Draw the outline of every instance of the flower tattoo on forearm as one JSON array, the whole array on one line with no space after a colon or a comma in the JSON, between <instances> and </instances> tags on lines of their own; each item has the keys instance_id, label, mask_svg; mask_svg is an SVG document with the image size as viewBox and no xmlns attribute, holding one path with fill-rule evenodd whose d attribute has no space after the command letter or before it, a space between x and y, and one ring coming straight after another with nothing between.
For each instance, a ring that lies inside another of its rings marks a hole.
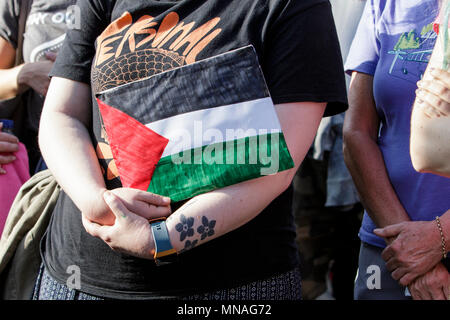
<instances>
[{"instance_id":1,"label":"flower tattoo on forearm","mask_svg":"<svg viewBox=\"0 0 450 320\"><path fill-rule=\"evenodd\" d=\"M206 237L215 235L214 234L214 229L216 222L215 220L208 221L208 220L204 215L202 218L202 225L197 228L197 232L201 235L201 240L204 240Z\"/></svg>"},{"instance_id":2,"label":"flower tattoo on forearm","mask_svg":"<svg viewBox=\"0 0 450 320\"><path fill-rule=\"evenodd\" d=\"M195 220L191 217L188 218L181 213L179 223L175 227L176 231L179 232L181 242L185 241L184 248L180 253L187 251L193 248L198 244L200 240L204 240L208 237L214 236L215 232L216 220L209 220L205 215L201 219L201 224L196 229L197 233L195 233L194 228L194 224ZM193 237L197 234L200 239L187 239Z\"/></svg>"},{"instance_id":3,"label":"flower tattoo on forearm","mask_svg":"<svg viewBox=\"0 0 450 320\"><path fill-rule=\"evenodd\" d=\"M194 234L194 229L192 228L194 223L194 218L190 217L191 218L186 218L182 213L180 216L180 223L178 223L175 227L175 228L180 234L180 241L184 241L187 237L192 237Z\"/></svg>"}]
</instances>

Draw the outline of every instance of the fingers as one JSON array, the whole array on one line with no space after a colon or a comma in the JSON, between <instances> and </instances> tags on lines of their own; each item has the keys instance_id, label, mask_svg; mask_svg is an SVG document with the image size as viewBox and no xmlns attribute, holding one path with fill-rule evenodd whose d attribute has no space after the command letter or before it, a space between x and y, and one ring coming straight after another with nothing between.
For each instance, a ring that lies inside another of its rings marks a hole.
<instances>
[{"instance_id":1,"label":"fingers","mask_svg":"<svg viewBox=\"0 0 450 320\"><path fill-rule=\"evenodd\" d=\"M152 219L162 217L166 217L170 215L171 214L171 210L170 206L160 206L148 205L148 209L146 210L142 216L147 219Z\"/></svg>"},{"instance_id":2,"label":"fingers","mask_svg":"<svg viewBox=\"0 0 450 320\"><path fill-rule=\"evenodd\" d=\"M410 289L409 290L414 301L415 300L425 300L420 290L418 290L414 287L412 286L408 288Z\"/></svg>"},{"instance_id":3,"label":"fingers","mask_svg":"<svg viewBox=\"0 0 450 320\"><path fill-rule=\"evenodd\" d=\"M170 198L148 192L140 191L137 195L137 199L143 201L147 202L150 204L158 206L168 206L171 202Z\"/></svg>"},{"instance_id":4,"label":"fingers","mask_svg":"<svg viewBox=\"0 0 450 320\"><path fill-rule=\"evenodd\" d=\"M402 223L399 224L391 225L384 228L378 228L374 230L374 232L377 236L385 238L394 237L398 235L401 232L403 225Z\"/></svg>"},{"instance_id":5,"label":"fingers","mask_svg":"<svg viewBox=\"0 0 450 320\"><path fill-rule=\"evenodd\" d=\"M101 231L102 226L94 222L93 222L86 218L84 214L82 214L82 223L86 231L91 235L95 237L100 237Z\"/></svg>"},{"instance_id":6,"label":"fingers","mask_svg":"<svg viewBox=\"0 0 450 320\"><path fill-rule=\"evenodd\" d=\"M390 258L386 263L386 267L388 271L392 272L396 269L398 268L398 263L396 259L394 258Z\"/></svg>"},{"instance_id":7,"label":"fingers","mask_svg":"<svg viewBox=\"0 0 450 320\"><path fill-rule=\"evenodd\" d=\"M389 262L389 259L390 261L393 256L394 258L394 252L391 246L389 245L383 250L381 256L384 261Z\"/></svg>"},{"instance_id":8,"label":"fingers","mask_svg":"<svg viewBox=\"0 0 450 320\"><path fill-rule=\"evenodd\" d=\"M450 284L446 285L444 285L443 288L443 292L446 300L450 300Z\"/></svg>"},{"instance_id":9,"label":"fingers","mask_svg":"<svg viewBox=\"0 0 450 320\"><path fill-rule=\"evenodd\" d=\"M19 140L14 136L10 134L4 133L0 133L0 165L3 164L7 164L12 162L16 160L16 158L12 153L19 151Z\"/></svg>"},{"instance_id":10,"label":"fingers","mask_svg":"<svg viewBox=\"0 0 450 320\"><path fill-rule=\"evenodd\" d=\"M450 73L445 70L444 70L437 68L431 68L430 73L434 78L441 81L448 87L450 87Z\"/></svg>"},{"instance_id":11,"label":"fingers","mask_svg":"<svg viewBox=\"0 0 450 320\"><path fill-rule=\"evenodd\" d=\"M0 143L3 142L5 142L15 144L17 145L19 143L19 139L15 136L14 135L3 132L0 132ZM3 123L1 123L1 126L3 126Z\"/></svg>"},{"instance_id":12,"label":"fingers","mask_svg":"<svg viewBox=\"0 0 450 320\"><path fill-rule=\"evenodd\" d=\"M447 300L446 296L445 295L442 287L438 288L430 288L430 295L432 300Z\"/></svg>"},{"instance_id":13,"label":"fingers","mask_svg":"<svg viewBox=\"0 0 450 320\"><path fill-rule=\"evenodd\" d=\"M433 116L443 116L447 114L448 110L450 110L449 103L443 100L439 97L434 94L424 90L425 89L418 89L416 92L417 99L416 100L416 104L423 107L424 106L430 106L435 109L435 113Z\"/></svg>"},{"instance_id":14,"label":"fingers","mask_svg":"<svg viewBox=\"0 0 450 320\"><path fill-rule=\"evenodd\" d=\"M170 199L162 196L147 192L139 190L127 188L119 188L117 189L111 190L122 202L128 210L132 213L142 217L146 219L152 219L162 217L167 217L171 212L170 203Z\"/></svg>"},{"instance_id":15,"label":"fingers","mask_svg":"<svg viewBox=\"0 0 450 320\"><path fill-rule=\"evenodd\" d=\"M13 155L1 155L0 153L0 165L3 165L11 163L15 161L16 159L17 158Z\"/></svg>"},{"instance_id":16,"label":"fingers","mask_svg":"<svg viewBox=\"0 0 450 320\"><path fill-rule=\"evenodd\" d=\"M109 207L117 219L121 219L125 218L131 214L118 197L111 192L107 191L103 193L103 197L106 203Z\"/></svg>"},{"instance_id":17,"label":"fingers","mask_svg":"<svg viewBox=\"0 0 450 320\"><path fill-rule=\"evenodd\" d=\"M419 89L416 93L417 97L420 101L415 102L421 104L424 102L433 108L436 108L438 113L440 112L444 115L450 115L450 73L444 70L433 68L435 69L431 69L430 74L433 78L432 80L423 80L418 82ZM429 113L434 116L432 111Z\"/></svg>"},{"instance_id":18,"label":"fingers","mask_svg":"<svg viewBox=\"0 0 450 320\"><path fill-rule=\"evenodd\" d=\"M422 80L417 83L418 87L422 91L427 91L435 95L447 103L450 103L450 90L441 82L437 80L436 81Z\"/></svg>"},{"instance_id":19,"label":"fingers","mask_svg":"<svg viewBox=\"0 0 450 320\"><path fill-rule=\"evenodd\" d=\"M411 273L406 273L399 281L400 285L405 286L407 286L411 284L416 278L417 277L413 274Z\"/></svg>"},{"instance_id":20,"label":"fingers","mask_svg":"<svg viewBox=\"0 0 450 320\"><path fill-rule=\"evenodd\" d=\"M427 286L426 287L425 282L423 278L421 278L418 280L417 291L421 298L421 300L431 300L432 298Z\"/></svg>"},{"instance_id":21,"label":"fingers","mask_svg":"<svg viewBox=\"0 0 450 320\"><path fill-rule=\"evenodd\" d=\"M392 278L396 280L397 281L398 281L408 272L403 268L396 268L391 274ZM403 285L402 282L401 284Z\"/></svg>"}]
</instances>

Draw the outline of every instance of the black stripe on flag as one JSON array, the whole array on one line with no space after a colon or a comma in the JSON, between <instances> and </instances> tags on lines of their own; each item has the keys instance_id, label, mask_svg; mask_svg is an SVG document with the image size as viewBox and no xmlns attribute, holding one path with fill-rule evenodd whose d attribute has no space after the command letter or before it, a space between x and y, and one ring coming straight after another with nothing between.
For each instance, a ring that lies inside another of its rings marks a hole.
<instances>
[{"instance_id":1,"label":"black stripe on flag","mask_svg":"<svg viewBox=\"0 0 450 320\"><path fill-rule=\"evenodd\" d=\"M253 46L248 46L158 74L148 78L127 84L100 93L96 96L107 104L120 110L144 124L149 123L177 115L190 112L269 97L269 92Z\"/></svg>"}]
</instances>

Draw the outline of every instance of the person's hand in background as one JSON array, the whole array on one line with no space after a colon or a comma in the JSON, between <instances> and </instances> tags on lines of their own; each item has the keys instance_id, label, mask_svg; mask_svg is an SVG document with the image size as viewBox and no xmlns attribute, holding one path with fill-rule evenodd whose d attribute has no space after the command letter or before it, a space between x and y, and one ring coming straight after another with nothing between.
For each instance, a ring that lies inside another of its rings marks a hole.
<instances>
[{"instance_id":1,"label":"person's hand in background","mask_svg":"<svg viewBox=\"0 0 450 320\"><path fill-rule=\"evenodd\" d=\"M42 61L31 63L26 63L22 66L17 78L18 83L19 87L19 92L23 92L30 88L32 89L42 96L46 96L50 82L49 74L52 68L57 55L52 52L47 52L45 55L47 59L46 61Z\"/></svg>"},{"instance_id":2,"label":"person's hand in background","mask_svg":"<svg viewBox=\"0 0 450 320\"><path fill-rule=\"evenodd\" d=\"M13 154L19 150L19 142L18 138L13 135L3 132L1 132L2 126L3 128L3 123L0 122L0 170L0 174L4 174L7 172L2 168L2 164L3 165L11 163L17 159Z\"/></svg>"},{"instance_id":3,"label":"person's hand in background","mask_svg":"<svg viewBox=\"0 0 450 320\"><path fill-rule=\"evenodd\" d=\"M394 238L382 252L382 257L386 262L387 269L392 273L392 277L396 280L403 286L409 285L412 281L426 273L438 264L442 258L441 238L435 221L415 221L411 222L405 222L389 226L382 229L375 229L374 233L378 236L385 238Z\"/></svg>"}]
</instances>

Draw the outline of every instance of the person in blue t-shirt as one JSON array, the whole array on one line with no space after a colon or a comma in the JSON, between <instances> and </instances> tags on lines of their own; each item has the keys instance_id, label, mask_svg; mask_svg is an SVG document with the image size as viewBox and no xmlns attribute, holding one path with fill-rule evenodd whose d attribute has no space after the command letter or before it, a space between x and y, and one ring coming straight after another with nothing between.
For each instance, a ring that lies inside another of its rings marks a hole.
<instances>
[{"instance_id":1,"label":"person in blue t-shirt","mask_svg":"<svg viewBox=\"0 0 450 320\"><path fill-rule=\"evenodd\" d=\"M416 172L412 165L409 149L411 112L417 86L426 68L437 37L433 29L433 23L439 11L439 0L369 0L366 6L345 66L346 72L352 75L349 97L350 108L347 113L344 128L344 152L346 161L366 210L359 234L362 243L354 295L356 299L410 299L407 288L416 288L415 281L436 280L427 293L411 290L414 299L426 298L441 299L448 297L450 287L448 270L441 261L444 255L440 230L450 223L447 219L450 206L450 180L433 174ZM388 237L385 233L373 232L377 228L395 225L401 235ZM410 240L418 229L422 237L419 242ZM404 257L410 261L408 270L399 260ZM392 248L402 253L391 260ZM434 221L442 215L441 223ZM401 227L409 232L400 232ZM406 243L415 245L404 247Z\"/></svg>"}]
</instances>

